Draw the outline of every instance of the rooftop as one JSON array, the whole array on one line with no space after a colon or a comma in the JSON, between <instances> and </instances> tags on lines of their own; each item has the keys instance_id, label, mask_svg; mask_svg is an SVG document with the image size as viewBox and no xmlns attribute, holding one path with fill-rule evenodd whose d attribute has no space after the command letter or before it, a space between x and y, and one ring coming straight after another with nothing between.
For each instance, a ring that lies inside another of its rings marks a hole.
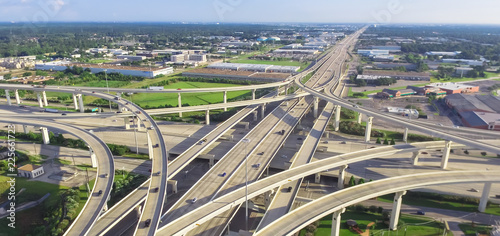
<instances>
[{"instance_id":1,"label":"rooftop","mask_svg":"<svg viewBox=\"0 0 500 236\"><path fill-rule=\"evenodd\" d=\"M446 101L459 112L464 111L475 111L494 112L494 110L489 106L482 101L483 100L478 99L478 96L471 95L457 94L454 94L446 96Z\"/></svg>"},{"instance_id":2,"label":"rooftop","mask_svg":"<svg viewBox=\"0 0 500 236\"><path fill-rule=\"evenodd\" d=\"M433 83L426 86L427 87L436 87L447 90L452 90L465 89L469 88L476 87L476 86L459 83L453 83L449 82L447 83Z\"/></svg>"},{"instance_id":3,"label":"rooftop","mask_svg":"<svg viewBox=\"0 0 500 236\"><path fill-rule=\"evenodd\" d=\"M383 70L385 71L379 70L365 70L363 73L363 75L368 75L387 76L426 76L426 77L430 76L429 73L421 72L422 73L416 72L405 72L395 71L391 71Z\"/></svg>"},{"instance_id":4,"label":"rooftop","mask_svg":"<svg viewBox=\"0 0 500 236\"><path fill-rule=\"evenodd\" d=\"M19 167L18 170L28 171L32 171L40 168L43 166L41 166L30 164L26 164L26 165Z\"/></svg>"}]
</instances>

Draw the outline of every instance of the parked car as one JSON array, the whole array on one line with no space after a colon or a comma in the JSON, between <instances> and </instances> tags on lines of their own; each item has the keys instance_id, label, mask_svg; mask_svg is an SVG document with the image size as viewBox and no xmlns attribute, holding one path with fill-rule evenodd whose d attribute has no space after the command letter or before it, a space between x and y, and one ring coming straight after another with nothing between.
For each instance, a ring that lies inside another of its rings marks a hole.
<instances>
[{"instance_id":1,"label":"parked car","mask_svg":"<svg viewBox=\"0 0 500 236\"><path fill-rule=\"evenodd\" d=\"M151 222L151 219L147 219L145 222L145 227L149 227Z\"/></svg>"},{"instance_id":2,"label":"parked car","mask_svg":"<svg viewBox=\"0 0 500 236\"><path fill-rule=\"evenodd\" d=\"M226 172L223 173L219 176L224 177L226 176Z\"/></svg>"},{"instance_id":3,"label":"parked car","mask_svg":"<svg viewBox=\"0 0 500 236\"><path fill-rule=\"evenodd\" d=\"M100 189L97 194L99 196L103 193L102 189L101 191Z\"/></svg>"},{"instance_id":4,"label":"parked car","mask_svg":"<svg viewBox=\"0 0 500 236\"><path fill-rule=\"evenodd\" d=\"M290 192L292 191L293 187L291 186L287 188L287 191Z\"/></svg>"},{"instance_id":5,"label":"parked car","mask_svg":"<svg viewBox=\"0 0 500 236\"><path fill-rule=\"evenodd\" d=\"M159 187L156 187L154 190L154 192L158 192L159 191Z\"/></svg>"},{"instance_id":6,"label":"parked car","mask_svg":"<svg viewBox=\"0 0 500 236\"><path fill-rule=\"evenodd\" d=\"M261 164L262 163L256 163L258 164L254 164L253 167L255 168L259 168Z\"/></svg>"},{"instance_id":7,"label":"parked car","mask_svg":"<svg viewBox=\"0 0 500 236\"><path fill-rule=\"evenodd\" d=\"M425 212L423 211L417 211L417 214L420 215L425 215Z\"/></svg>"},{"instance_id":8,"label":"parked car","mask_svg":"<svg viewBox=\"0 0 500 236\"><path fill-rule=\"evenodd\" d=\"M195 203L197 200L196 196L195 199L194 197L191 201L191 203Z\"/></svg>"}]
</instances>

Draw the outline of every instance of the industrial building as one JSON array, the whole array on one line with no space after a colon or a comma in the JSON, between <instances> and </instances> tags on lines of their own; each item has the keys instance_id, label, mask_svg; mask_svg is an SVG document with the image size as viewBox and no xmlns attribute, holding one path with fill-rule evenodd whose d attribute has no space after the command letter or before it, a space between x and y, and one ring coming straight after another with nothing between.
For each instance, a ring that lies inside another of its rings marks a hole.
<instances>
[{"instance_id":1,"label":"industrial building","mask_svg":"<svg viewBox=\"0 0 500 236\"><path fill-rule=\"evenodd\" d=\"M442 59L441 61L444 63L452 63L463 64L471 66L482 66L486 64L486 61L479 60L475 60L459 59Z\"/></svg>"},{"instance_id":2,"label":"industrial building","mask_svg":"<svg viewBox=\"0 0 500 236\"><path fill-rule=\"evenodd\" d=\"M452 110L452 111L456 113L472 111L479 112L500 113L500 97L489 95L473 95L457 94L453 94L445 97L445 102Z\"/></svg>"},{"instance_id":3,"label":"industrial building","mask_svg":"<svg viewBox=\"0 0 500 236\"><path fill-rule=\"evenodd\" d=\"M478 92L479 92L479 86L476 86L459 83L454 83L448 82L450 83L435 83L428 85L424 87L430 88L435 87L447 92L447 94L471 93Z\"/></svg>"},{"instance_id":4,"label":"industrial building","mask_svg":"<svg viewBox=\"0 0 500 236\"><path fill-rule=\"evenodd\" d=\"M470 112L462 112L457 115L461 118L462 123L466 126L473 128L491 130L500 131L500 114L496 113L477 112L473 111L468 111Z\"/></svg>"},{"instance_id":5,"label":"industrial building","mask_svg":"<svg viewBox=\"0 0 500 236\"><path fill-rule=\"evenodd\" d=\"M365 56L372 56L385 55L389 55L389 50L380 50L362 49L358 49L357 53L360 55Z\"/></svg>"},{"instance_id":6,"label":"industrial building","mask_svg":"<svg viewBox=\"0 0 500 236\"><path fill-rule=\"evenodd\" d=\"M408 63L390 63L376 62L372 64L379 69L392 69L400 67L405 67L405 69L411 71L411 70L415 70L417 69L417 65L416 64Z\"/></svg>"},{"instance_id":7,"label":"industrial building","mask_svg":"<svg viewBox=\"0 0 500 236\"><path fill-rule=\"evenodd\" d=\"M367 80L367 82L381 78L393 78L399 80L403 80L424 81L430 81L430 73L408 72L391 71L375 70L365 70L362 75L358 75L357 79L362 79Z\"/></svg>"},{"instance_id":8,"label":"industrial building","mask_svg":"<svg viewBox=\"0 0 500 236\"><path fill-rule=\"evenodd\" d=\"M433 51L429 51L431 52L426 52L426 55L441 56L456 56L460 54L462 52L460 51L449 52Z\"/></svg>"},{"instance_id":9,"label":"industrial building","mask_svg":"<svg viewBox=\"0 0 500 236\"><path fill-rule=\"evenodd\" d=\"M120 55L116 57L118 58L117 59L123 60L134 61L141 61L146 59L146 57L144 56L140 56L124 55Z\"/></svg>"},{"instance_id":10,"label":"industrial building","mask_svg":"<svg viewBox=\"0 0 500 236\"><path fill-rule=\"evenodd\" d=\"M225 47L234 47L239 48L244 47L242 48L249 47L260 44L258 42L244 41L236 40L234 41L230 41L222 42L220 45L220 46Z\"/></svg>"},{"instance_id":11,"label":"industrial building","mask_svg":"<svg viewBox=\"0 0 500 236\"><path fill-rule=\"evenodd\" d=\"M401 46L371 46L371 49L374 50L387 50L391 53L394 53L401 52Z\"/></svg>"},{"instance_id":12,"label":"industrial building","mask_svg":"<svg viewBox=\"0 0 500 236\"><path fill-rule=\"evenodd\" d=\"M90 69L92 73L106 72L107 73L119 73L125 75L152 78L158 75L165 75L173 73L174 71L172 67L162 68L151 68L139 67L121 66L106 64L96 65L98 64L77 64L71 63L64 61L57 61L53 62L36 64L34 69L40 70L59 71L63 71L70 67L77 66L82 67L85 69Z\"/></svg>"},{"instance_id":13,"label":"industrial building","mask_svg":"<svg viewBox=\"0 0 500 236\"><path fill-rule=\"evenodd\" d=\"M306 49L277 49L273 51L273 53L280 54L307 54L311 55L318 54L319 52L318 50Z\"/></svg>"},{"instance_id":14,"label":"industrial building","mask_svg":"<svg viewBox=\"0 0 500 236\"><path fill-rule=\"evenodd\" d=\"M229 63L217 63L210 65L206 68L212 69L229 70L241 71L264 72L268 73L272 72L279 73L292 73L297 72L300 68L301 67L293 66L278 66L274 65L256 64L249 64Z\"/></svg>"}]
</instances>

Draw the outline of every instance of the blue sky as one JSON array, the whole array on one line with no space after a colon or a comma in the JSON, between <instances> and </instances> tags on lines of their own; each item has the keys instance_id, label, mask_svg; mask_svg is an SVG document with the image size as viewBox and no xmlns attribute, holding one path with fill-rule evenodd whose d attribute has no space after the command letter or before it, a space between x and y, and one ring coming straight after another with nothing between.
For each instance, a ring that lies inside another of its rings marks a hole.
<instances>
[{"instance_id":1,"label":"blue sky","mask_svg":"<svg viewBox=\"0 0 500 236\"><path fill-rule=\"evenodd\" d=\"M496 0L354 0L219 0L148 0L144 1L132 0L111 1L106 0L0 0L0 21L33 21L37 22L58 21L104 21L115 22L159 21L202 22L315 22L336 23L340 22L381 23L459 23L482 24L500 24L500 1Z\"/></svg>"}]
</instances>

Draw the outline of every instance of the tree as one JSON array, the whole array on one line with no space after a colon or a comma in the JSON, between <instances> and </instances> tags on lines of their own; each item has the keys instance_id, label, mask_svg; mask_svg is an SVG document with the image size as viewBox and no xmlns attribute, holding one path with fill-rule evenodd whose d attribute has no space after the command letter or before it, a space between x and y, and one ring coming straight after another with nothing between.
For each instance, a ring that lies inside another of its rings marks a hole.
<instances>
[{"instance_id":1,"label":"tree","mask_svg":"<svg viewBox=\"0 0 500 236\"><path fill-rule=\"evenodd\" d=\"M376 144L381 144L381 140L379 136L376 141Z\"/></svg>"},{"instance_id":2,"label":"tree","mask_svg":"<svg viewBox=\"0 0 500 236\"><path fill-rule=\"evenodd\" d=\"M466 151L465 149L464 154L469 155L469 151L467 149Z\"/></svg>"},{"instance_id":3,"label":"tree","mask_svg":"<svg viewBox=\"0 0 500 236\"><path fill-rule=\"evenodd\" d=\"M358 74L363 74L363 72L364 70L362 65L358 65L356 68Z\"/></svg>"},{"instance_id":4,"label":"tree","mask_svg":"<svg viewBox=\"0 0 500 236\"><path fill-rule=\"evenodd\" d=\"M395 141L393 137L390 141L390 145L395 145Z\"/></svg>"},{"instance_id":5,"label":"tree","mask_svg":"<svg viewBox=\"0 0 500 236\"><path fill-rule=\"evenodd\" d=\"M12 74L5 74L4 77L5 80L8 80L12 78Z\"/></svg>"},{"instance_id":6,"label":"tree","mask_svg":"<svg viewBox=\"0 0 500 236\"><path fill-rule=\"evenodd\" d=\"M482 157L483 156L486 156L487 154L487 152L481 152Z\"/></svg>"},{"instance_id":7,"label":"tree","mask_svg":"<svg viewBox=\"0 0 500 236\"><path fill-rule=\"evenodd\" d=\"M24 72L22 76L24 77L28 77L33 75L32 74L31 72L26 72L25 73Z\"/></svg>"},{"instance_id":8,"label":"tree","mask_svg":"<svg viewBox=\"0 0 500 236\"><path fill-rule=\"evenodd\" d=\"M356 185L355 177L353 176L352 175L349 181L349 186L351 187Z\"/></svg>"},{"instance_id":9,"label":"tree","mask_svg":"<svg viewBox=\"0 0 500 236\"><path fill-rule=\"evenodd\" d=\"M361 177L358 181L358 185L361 184L365 183L365 180L362 178Z\"/></svg>"},{"instance_id":10,"label":"tree","mask_svg":"<svg viewBox=\"0 0 500 236\"><path fill-rule=\"evenodd\" d=\"M384 145L388 145L389 143L388 139L386 137L383 142Z\"/></svg>"}]
</instances>

